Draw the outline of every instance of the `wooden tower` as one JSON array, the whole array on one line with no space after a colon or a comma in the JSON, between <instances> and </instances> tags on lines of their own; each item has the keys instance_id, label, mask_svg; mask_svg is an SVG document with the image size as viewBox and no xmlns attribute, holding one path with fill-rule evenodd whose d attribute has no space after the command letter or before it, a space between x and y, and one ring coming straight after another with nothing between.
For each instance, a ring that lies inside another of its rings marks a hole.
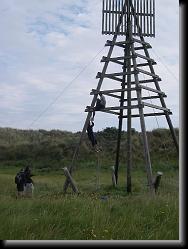
<instances>
[{"instance_id":1,"label":"wooden tower","mask_svg":"<svg viewBox=\"0 0 188 249\"><path fill-rule=\"evenodd\" d=\"M161 78L156 74L153 67L156 63L150 56L148 51L152 46L145 41L144 37L155 37L155 0L103 0L102 13L102 34L107 35L113 35L112 40L107 40L105 46L109 47L108 54L100 61L104 63L102 71L97 73L98 83L97 88L92 90L90 94L94 96L91 104L91 108L86 108L87 116L81 135L79 143L75 150L72 161L68 171L72 175L75 160L92 114L92 109L95 105L99 93L118 100L119 105L115 106L108 106L101 110L102 112L115 115L119 120L115 166L115 176L116 184L118 181L119 155L123 120L127 120L127 146L126 150L127 156L127 192L131 192L131 179L132 157L132 141L131 137L132 123L132 118L139 118L142 133L143 147L148 184L151 193L154 193L154 187L151 163L148 143L145 122L146 117L165 115L173 140L178 151L178 143L170 117L172 113L167 107L164 99L167 95L161 89L159 85ZM118 88L101 90L102 84L105 79L116 82ZM107 73L107 67L112 63L121 66L118 72ZM117 57L112 57L114 48L122 49L121 56ZM67 177L64 187L65 192L68 186L71 182L71 178ZM151 101L157 100L159 104L153 104ZM149 92L149 96L145 94Z\"/></svg>"}]
</instances>

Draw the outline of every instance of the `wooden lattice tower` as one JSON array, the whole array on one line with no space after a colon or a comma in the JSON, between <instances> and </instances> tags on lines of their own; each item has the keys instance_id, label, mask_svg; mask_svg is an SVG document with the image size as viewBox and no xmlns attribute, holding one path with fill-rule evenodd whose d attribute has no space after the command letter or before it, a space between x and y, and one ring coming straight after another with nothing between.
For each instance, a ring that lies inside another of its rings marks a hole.
<instances>
[{"instance_id":1,"label":"wooden lattice tower","mask_svg":"<svg viewBox=\"0 0 188 249\"><path fill-rule=\"evenodd\" d=\"M132 124L132 118L139 118L141 127L143 142L144 153L148 184L151 192L154 193L154 188L152 170L146 130L145 123L145 117L158 116L164 115L170 128L171 134L178 152L178 143L170 117L172 113L166 106L164 99L166 97L165 93L161 91L159 84L161 79L155 72L153 67L156 63L150 56L148 50L152 46L148 43L144 41L144 36L155 37L155 0L103 0L102 15L102 34L109 35L113 35L113 40L107 40L105 45L110 47L107 56L102 58L101 62L104 62L103 70L96 75L99 81L96 89L92 90L93 99L91 103L91 108L95 106L99 92L109 97L119 100L119 105L105 108L100 111L114 115L119 118L119 122L115 166L115 179L117 184L118 179L119 159L121 136L123 119L127 119L127 192L131 192L131 179L132 157L132 142L131 138ZM69 168L70 175L72 174L75 160L92 114L92 109L87 108L85 111L88 113L81 135L79 143L73 155L72 163ZM115 82L121 86L116 89L101 90L103 80L107 78ZM121 71L108 74L107 69L110 62L121 66ZM118 57L112 57L113 50L118 47L122 49L122 56ZM65 192L70 182L68 177L63 187ZM154 104L150 101L158 100L160 104ZM117 37L125 37L125 38L118 42ZM146 91L149 92L149 96L144 95ZM153 84L152 87L148 87L147 84ZM142 75L145 79L140 79Z\"/></svg>"}]
</instances>

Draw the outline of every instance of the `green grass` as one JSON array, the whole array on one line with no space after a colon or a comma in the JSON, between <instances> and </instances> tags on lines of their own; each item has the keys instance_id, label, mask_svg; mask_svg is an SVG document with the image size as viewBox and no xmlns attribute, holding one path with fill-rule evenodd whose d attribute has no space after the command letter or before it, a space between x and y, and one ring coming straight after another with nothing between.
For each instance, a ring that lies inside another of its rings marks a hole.
<instances>
[{"instance_id":1,"label":"green grass","mask_svg":"<svg viewBox=\"0 0 188 249\"><path fill-rule=\"evenodd\" d=\"M145 173L141 171L134 171L132 178L133 191L132 195L127 195L125 188L125 173L120 171L119 184L115 190L111 185L111 174L110 170L100 170L100 188L96 191L96 171L93 169L80 169L75 172L74 177L80 191L78 196L74 195L70 188L65 196L63 193L63 185L65 178L61 171L46 173L35 172L37 175L33 177L35 184L34 197L31 199L15 199L16 186L14 183L14 178L17 168L7 168L0 169L0 239L5 240L113 240L179 240L179 211L178 188L178 171L173 171L165 172L162 178L158 194L154 197L151 197L147 188L147 181ZM107 199L103 199L104 195Z\"/></svg>"}]
</instances>

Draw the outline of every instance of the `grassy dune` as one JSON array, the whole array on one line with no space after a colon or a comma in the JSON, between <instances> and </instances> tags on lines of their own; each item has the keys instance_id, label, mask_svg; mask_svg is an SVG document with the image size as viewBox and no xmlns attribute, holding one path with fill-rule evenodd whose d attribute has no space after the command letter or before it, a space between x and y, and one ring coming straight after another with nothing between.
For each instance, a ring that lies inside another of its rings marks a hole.
<instances>
[{"instance_id":1,"label":"grassy dune","mask_svg":"<svg viewBox=\"0 0 188 249\"><path fill-rule=\"evenodd\" d=\"M179 212L178 189L178 173L175 171L165 173L162 179L158 194L153 198L148 194L146 177L144 172L135 171L133 175L133 195L127 195L125 189L124 171L120 174L118 187L115 190L111 185L111 173L107 170L100 170L99 185L96 185L96 171L92 169L88 170L85 169L77 170L74 176L81 193L77 196L72 193L71 188L65 196L62 189L65 178L61 171L42 174L37 174L33 177L35 184L35 190L33 199L15 199L15 188L14 179L17 168L0 168L0 186L1 190L0 195L0 238L4 240L179 240Z\"/></svg>"}]
</instances>

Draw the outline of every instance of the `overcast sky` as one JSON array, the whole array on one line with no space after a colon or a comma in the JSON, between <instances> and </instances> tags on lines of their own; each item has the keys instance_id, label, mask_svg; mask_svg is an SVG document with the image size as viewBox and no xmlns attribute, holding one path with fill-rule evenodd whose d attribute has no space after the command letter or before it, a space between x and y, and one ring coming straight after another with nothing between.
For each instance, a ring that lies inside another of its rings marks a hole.
<instances>
[{"instance_id":1,"label":"overcast sky","mask_svg":"<svg viewBox=\"0 0 188 249\"><path fill-rule=\"evenodd\" d=\"M91 89L97 87L98 81L96 77L97 72L102 70L103 66L100 62L101 58L107 54L109 48L104 46L107 39L112 39L112 36L105 36L101 34L101 18L102 0L0 0L0 29L1 33L0 38L0 127L8 127L26 129L57 129L73 131L78 131L82 129L86 116L85 107L90 104L92 99L90 93ZM175 0L156 0L156 38L145 38L152 46L149 54L158 63L154 67L156 74L162 78L160 84L161 88L167 95L166 101L167 107L174 113L171 117L174 127L179 127L179 2ZM113 115L97 112L95 120L95 130L100 130L106 127L118 125L118 118ZM164 117L158 118L146 118L146 129L151 130L160 127L168 127ZM135 119L132 126L140 130L139 119ZM107 99L107 107L114 103ZM114 67L110 67L111 73L116 72ZM112 88L111 82L106 89ZM124 122L124 129L126 129L126 122Z\"/></svg>"}]
</instances>

